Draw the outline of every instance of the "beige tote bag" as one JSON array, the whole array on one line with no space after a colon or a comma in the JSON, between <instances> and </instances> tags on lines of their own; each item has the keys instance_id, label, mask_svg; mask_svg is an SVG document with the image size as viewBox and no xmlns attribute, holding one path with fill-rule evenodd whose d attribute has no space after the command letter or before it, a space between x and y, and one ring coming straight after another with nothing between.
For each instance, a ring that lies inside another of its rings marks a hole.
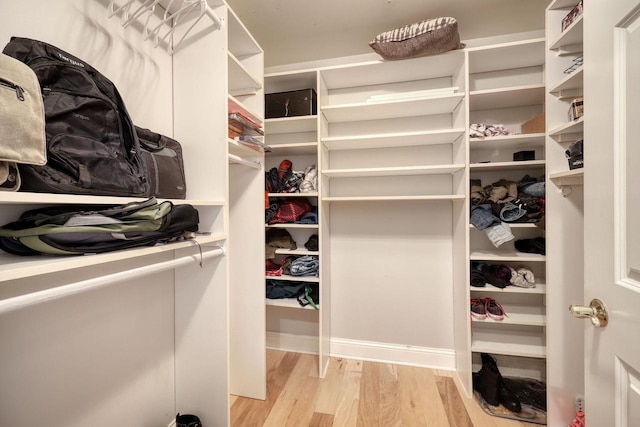
<instances>
[{"instance_id":1,"label":"beige tote bag","mask_svg":"<svg viewBox=\"0 0 640 427\"><path fill-rule=\"evenodd\" d=\"M0 190L16 191L20 183L19 175L15 163L42 165L46 164L46 143L44 105L39 82L33 70L25 64L4 54L0 54L0 164Z\"/></svg>"}]
</instances>

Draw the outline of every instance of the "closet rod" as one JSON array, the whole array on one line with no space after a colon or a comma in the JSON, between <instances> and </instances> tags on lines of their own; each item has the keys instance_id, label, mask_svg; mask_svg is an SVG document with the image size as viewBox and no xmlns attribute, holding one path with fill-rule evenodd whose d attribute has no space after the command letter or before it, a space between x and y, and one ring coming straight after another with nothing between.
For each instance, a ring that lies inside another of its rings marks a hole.
<instances>
[{"instance_id":1,"label":"closet rod","mask_svg":"<svg viewBox=\"0 0 640 427\"><path fill-rule=\"evenodd\" d=\"M198 263L205 259L213 258L225 255L226 253L225 248L216 246L215 249L191 255L140 267L72 283L66 285L18 296L0 301L0 315L41 303L52 301L69 296L115 284L126 280L130 280L172 269L195 262Z\"/></svg>"},{"instance_id":2,"label":"closet rod","mask_svg":"<svg viewBox=\"0 0 640 427\"><path fill-rule=\"evenodd\" d=\"M228 157L231 162L246 166L257 169L259 169L263 166L260 163L244 159L239 156L232 154L228 154Z\"/></svg>"}]
</instances>

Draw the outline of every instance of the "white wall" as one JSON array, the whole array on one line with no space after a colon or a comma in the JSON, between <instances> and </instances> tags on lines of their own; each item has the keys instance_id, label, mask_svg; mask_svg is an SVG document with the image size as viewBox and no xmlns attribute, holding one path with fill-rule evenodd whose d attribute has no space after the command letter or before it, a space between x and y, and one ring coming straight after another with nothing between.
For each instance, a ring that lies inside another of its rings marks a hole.
<instances>
[{"instance_id":1,"label":"white wall","mask_svg":"<svg viewBox=\"0 0 640 427\"><path fill-rule=\"evenodd\" d=\"M159 48L155 49L150 41L144 42L141 35L141 25L135 24L126 30L121 27L119 17L107 18L108 0L22 0L18 1L2 1L0 5L2 20L0 27L0 45L3 49L12 36L31 38L52 44L86 61L116 84L135 123L166 134L172 135L172 90L171 57Z\"/></svg>"},{"instance_id":2,"label":"white wall","mask_svg":"<svg viewBox=\"0 0 640 427\"><path fill-rule=\"evenodd\" d=\"M453 349L452 254L452 222L451 201L436 202L415 202L335 203L331 206L332 308L332 338L426 348Z\"/></svg>"},{"instance_id":3,"label":"white wall","mask_svg":"<svg viewBox=\"0 0 640 427\"><path fill-rule=\"evenodd\" d=\"M172 273L164 273L4 315L0 320L0 426L121 426L165 425L175 416L174 339L174 282ZM173 134L172 95L172 61L170 56L142 40L139 26L123 30L118 18L107 19L107 0L21 0L0 2L0 44L3 48L11 36L27 37L48 42L88 62L114 82L119 89L135 123L169 135ZM169 254L16 281L1 282L0 299L32 289L66 283L166 259ZM19 210L22 206L2 206L2 221Z\"/></svg>"}]
</instances>

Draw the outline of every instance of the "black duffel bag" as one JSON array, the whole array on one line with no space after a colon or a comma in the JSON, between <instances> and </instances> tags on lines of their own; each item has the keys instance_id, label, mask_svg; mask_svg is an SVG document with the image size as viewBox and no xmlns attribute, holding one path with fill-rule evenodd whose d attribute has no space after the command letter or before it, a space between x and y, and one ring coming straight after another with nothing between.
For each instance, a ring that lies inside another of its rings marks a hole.
<instances>
[{"instance_id":1,"label":"black duffel bag","mask_svg":"<svg viewBox=\"0 0 640 427\"><path fill-rule=\"evenodd\" d=\"M19 165L22 182L21 191L98 195L131 196L148 196L149 190L142 163L139 144L133 124L118 90L112 82L87 63L56 47L43 42L24 38L13 37L2 52L23 62L33 69L38 78L44 99L48 161L45 166Z\"/></svg>"},{"instance_id":2,"label":"black duffel bag","mask_svg":"<svg viewBox=\"0 0 640 427\"><path fill-rule=\"evenodd\" d=\"M149 185L150 196L168 199L186 199L186 185L183 159L182 148L179 142L171 138L144 128L136 126L136 132L139 140L144 168Z\"/></svg>"}]
</instances>

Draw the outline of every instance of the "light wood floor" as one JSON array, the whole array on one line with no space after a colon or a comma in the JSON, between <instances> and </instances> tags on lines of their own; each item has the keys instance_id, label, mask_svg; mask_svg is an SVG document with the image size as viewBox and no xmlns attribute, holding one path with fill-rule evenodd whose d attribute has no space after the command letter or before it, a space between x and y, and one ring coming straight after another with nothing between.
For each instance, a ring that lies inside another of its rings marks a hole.
<instances>
[{"instance_id":1,"label":"light wood floor","mask_svg":"<svg viewBox=\"0 0 640 427\"><path fill-rule=\"evenodd\" d=\"M257 427L261 426L290 427L329 427L333 426L376 427L416 427L420 426L443 427L531 427L538 425L509 420L488 415L476 403L459 392L459 384L451 372L338 358L332 358L324 379L318 378L318 356L304 354L267 350L267 397L265 401L231 396L231 427Z\"/></svg>"}]
</instances>

